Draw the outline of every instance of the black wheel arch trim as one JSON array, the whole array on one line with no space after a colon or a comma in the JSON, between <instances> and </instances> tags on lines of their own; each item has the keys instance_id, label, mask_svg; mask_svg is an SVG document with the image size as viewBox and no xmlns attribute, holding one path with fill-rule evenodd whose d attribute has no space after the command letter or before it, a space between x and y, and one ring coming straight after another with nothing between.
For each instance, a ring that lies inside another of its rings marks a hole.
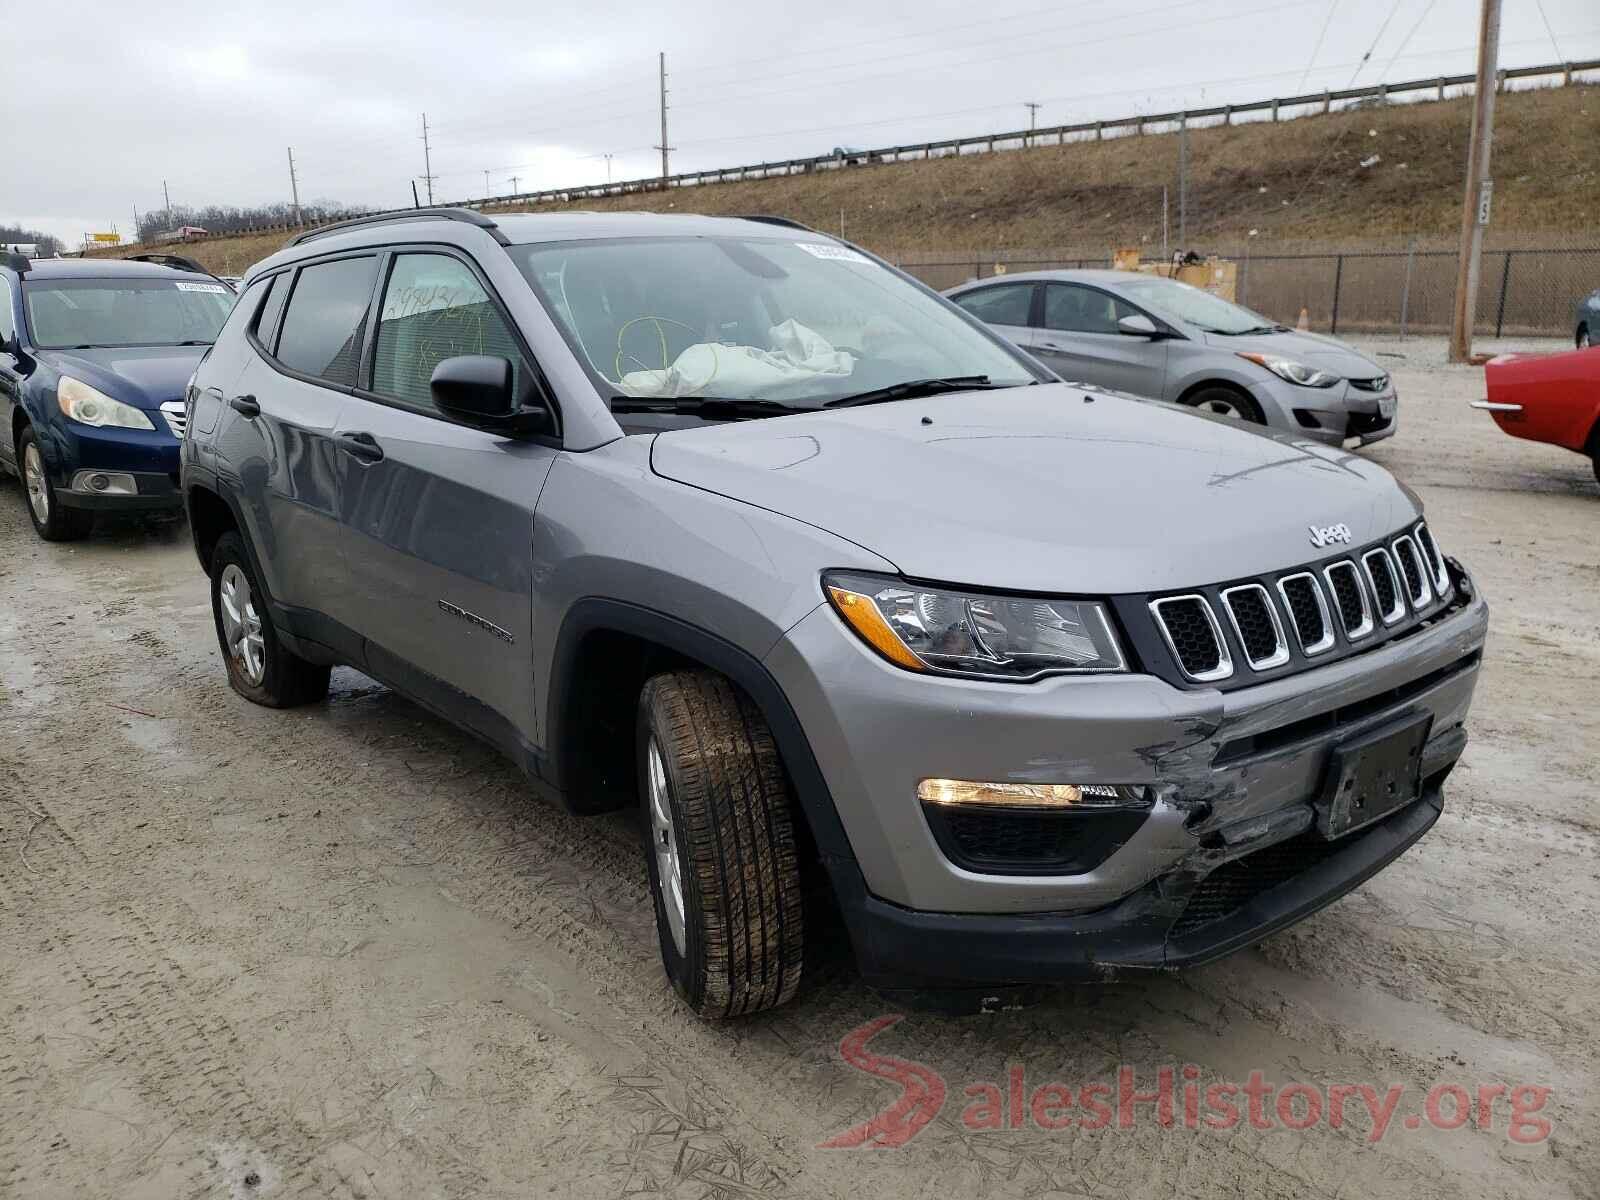
<instances>
[{"instance_id":1,"label":"black wheel arch trim","mask_svg":"<svg viewBox=\"0 0 1600 1200\"><path fill-rule=\"evenodd\" d=\"M574 687L582 686L573 671L585 637L594 632L617 632L653 642L726 675L753 700L771 730L841 907L848 912L865 898L864 881L828 787L796 713L780 685L759 659L718 635L673 616L632 603L601 597L587 597L570 606L558 632L548 688L544 690L546 764L553 777L548 781L560 789L567 774L568 749L574 735L563 726Z\"/></svg>"}]
</instances>

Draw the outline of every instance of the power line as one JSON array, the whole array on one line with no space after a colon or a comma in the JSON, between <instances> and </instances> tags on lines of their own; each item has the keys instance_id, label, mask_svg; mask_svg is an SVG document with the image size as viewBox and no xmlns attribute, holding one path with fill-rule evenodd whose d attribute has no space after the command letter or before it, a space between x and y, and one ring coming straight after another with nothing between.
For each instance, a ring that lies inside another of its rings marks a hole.
<instances>
[{"instance_id":1,"label":"power line","mask_svg":"<svg viewBox=\"0 0 1600 1200\"><path fill-rule=\"evenodd\" d=\"M1297 86L1297 90L1303 90L1306 81L1309 76L1322 47L1325 38L1338 4L1338 0L1330 0L1328 11L1304 71Z\"/></svg>"},{"instance_id":2,"label":"power line","mask_svg":"<svg viewBox=\"0 0 1600 1200\"><path fill-rule=\"evenodd\" d=\"M1357 65L1346 87L1352 87L1356 79L1367 64L1400 7L1400 3L1395 3L1391 6L1372 43Z\"/></svg>"},{"instance_id":3,"label":"power line","mask_svg":"<svg viewBox=\"0 0 1600 1200\"><path fill-rule=\"evenodd\" d=\"M1438 0L1428 0L1421 14L1401 42L1394 55L1385 69L1383 76L1387 77L1393 69L1401 54L1425 21Z\"/></svg>"},{"instance_id":4,"label":"power line","mask_svg":"<svg viewBox=\"0 0 1600 1200\"><path fill-rule=\"evenodd\" d=\"M1565 61L1560 49L1555 33L1548 17L1542 0L1536 0L1537 7L1550 39L1552 47L1555 51L1557 61Z\"/></svg>"}]
</instances>

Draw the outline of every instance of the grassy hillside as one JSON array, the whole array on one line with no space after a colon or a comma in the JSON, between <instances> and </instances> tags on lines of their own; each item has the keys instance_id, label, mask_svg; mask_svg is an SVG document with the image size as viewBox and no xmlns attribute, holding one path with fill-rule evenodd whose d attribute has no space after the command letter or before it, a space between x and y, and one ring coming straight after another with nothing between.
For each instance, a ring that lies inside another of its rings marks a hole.
<instances>
[{"instance_id":1,"label":"grassy hillside","mask_svg":"<svg viewBox=\"0 0 1600 1200\"><path fill-rule=\"evenodd\" d=\"M995 153L888 164L584 201L570 208L782 214L835 233L843 220L845 235L882 253L1160 243L1162 185L1170 186L1172 237L1177 235L1177 136L1150 134ZM1196 247L1236 243L1251 229L1258 230L1258 244L1450 237L1458 226L1471 101L1458 99L1190 131L1189 242ZM1497 102L1494 235L1499 240L1529 234L1600 237L1600 87L1581 86L1506 93ZM285 234L195 242L186 251L219 272L236 273L282 244Z\"/></svg>"}]
</instances>

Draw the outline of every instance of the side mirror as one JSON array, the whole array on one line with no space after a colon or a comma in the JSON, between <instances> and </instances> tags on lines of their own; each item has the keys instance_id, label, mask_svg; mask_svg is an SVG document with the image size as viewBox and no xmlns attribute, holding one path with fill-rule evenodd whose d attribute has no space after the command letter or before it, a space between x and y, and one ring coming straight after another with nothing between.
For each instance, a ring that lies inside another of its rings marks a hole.
<instances>
[{"instance_id":1,"label":"side mirror","mask_svg":"<svg viewBox=\"0 0 1600 1200\"><path fill-rule=\"evenodd\" d=\"M1152 338L1160 336L1160 331L1151 319L1141 314L1132 314L1120 318L1117 322L1117 330L1120 335Z\"/></svg>"},{"instance_id":2,"label":"side mirror","mask_svg":"<svg viewBox=\"0 0 1600 1200\"><path fill-rule=\"evenodd\" d=\"M542 406L518 404L514 393L512 364L507 358L481 355L462 355L443 360L436 365L430 380L430 391L435 404L445 413L467 423L507 433L541 433L550 431L550 413Z\"/></svg>"}]
</instances>

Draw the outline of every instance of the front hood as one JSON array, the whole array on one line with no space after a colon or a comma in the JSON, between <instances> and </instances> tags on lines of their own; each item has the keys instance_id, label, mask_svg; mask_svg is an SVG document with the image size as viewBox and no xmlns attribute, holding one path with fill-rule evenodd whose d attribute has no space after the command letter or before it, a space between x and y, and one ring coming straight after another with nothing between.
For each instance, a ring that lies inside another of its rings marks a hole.
<instances>
[{"instance_id":1,"label":"front hood","mask_svg":"<svg viewBox=\"0 0 1600 1200\"><path fill-rule=\"evenodd\" d=\"M156 346L39 351L39 356L62 374L77 378L118 400L142 409L155 409L163 402L182 398L185 386L209 346Z\"/></svg>"},{"instance_id":2,"label":"front hood","mask_svg":"<svg viewBox=\"0 0 1600 1200\"><path fill-rule=\"evenodd\" d=\"M1237 352L1270 354L1298 360L1345 378L1369 378L1388 373L1385 369L1353 348L1334 338L1296 331L1282 333L1233 337L1215 334L1204 334L1207 345Z\"/></svg>"},{"instance_id":3,"label":"front hood","mask_svg":"<svg viewBox=\"0 0 1600 1200\"><path fill-rule=\"evenodd\" d=\"M1179 407L1056 384L989 392L965 393L830 412L734 423L659 434L651 451L656 474L810 523L872 550L912 578L972 586L1052 593L1108 594L1164 590L1260 574L1329 556L1338 549L1314 547L1309 527L1346 524L1358 545L1395 531L1418 515L1418 505L1385 470L1351 454L1282 435L1265 435Z\"/></svg>"}]
</instances>

